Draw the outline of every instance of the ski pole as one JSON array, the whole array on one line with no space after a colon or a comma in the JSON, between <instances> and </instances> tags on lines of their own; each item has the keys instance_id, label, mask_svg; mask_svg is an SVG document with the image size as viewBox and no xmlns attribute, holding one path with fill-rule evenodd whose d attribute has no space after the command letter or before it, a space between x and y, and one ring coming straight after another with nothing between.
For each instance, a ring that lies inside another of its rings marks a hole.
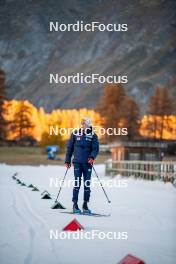
<instances>
[{"instance_id":1,"label":"ski pole","mask_svg":"<svg viewBox=\"0 0 176 264\"><path fill-rule=\"evenodd\" d=\"M101 182L95 169L93 165L92 164L93 171L94 169L95 174L99 181L102 189L107 199L108 203L112 203L111 202L108 197L106 192Z\"/></svg>"},{"instance_id":2,"label":"ski pole","mask_svg":"<svg viewBox=\"0 0 176 264\"><path fill-rule=\"evenodd\" d=\"M67 169L62 180L62 182L59 190L55 201L56 203L58 199L62 188L62 184L65 180L66 174L67 176L68 169L67 167Z\"/></svg>"}]
</instances>

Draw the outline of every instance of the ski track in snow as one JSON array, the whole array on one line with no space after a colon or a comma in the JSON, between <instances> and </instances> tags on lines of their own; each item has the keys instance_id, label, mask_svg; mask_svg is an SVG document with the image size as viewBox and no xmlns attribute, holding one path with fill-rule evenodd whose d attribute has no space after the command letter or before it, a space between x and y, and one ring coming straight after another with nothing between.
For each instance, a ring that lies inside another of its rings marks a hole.
<instances>
[{"instance_id":1,"label":"ski track in snow","mask_svg":"<svg viewBox=\"0 0 176 264\"><path fill-rule=\"evenodd\" d=\"M24 207L20 207L20 211L18 208L17 203L17 198L16 198L17 196L12 193L14 192L11 192L12 196L12 207L14 211L19 218L22 223L26 223L26 227L27 226L30 239L29 238L30 243L29 250L28 248L28 253L25 258L24 260L24 264L29 264L31 261L33 253L34 247L35 231L31 223L21 212L21 209Z\"/></svg>"},{"instance_id":2,"label":"ski track in snow","mask_svg":"<svg viewBox=\"0 0 176 264\"><path fill-rule=\"evenodd\" d=\"M36 223L39 227L39 228L48 230L49 228L44 220L39 216L40 215L35 213L31 206L30 202L22 191L16 187L14 188L10 188L10 192L11 192L13 198L12 207L14 211L21 221L22 223L26 223L26 225L28 228L29 235L30 239L30 244L28 252L24 260L24 264L28 264L32 263L32 259L34 248L36 238L37 240L36 233ZM57 255L56 252L55 246L52 240L48 239L49 242L52 250L52 254ZM20 211L17 207L19 201L20 207ZM12 190L15 189L15 192ZM18 197L17 195L18 192Z\"/></svg>"},{"instance_id":3,"label":"ski track in snow","mask_svg":"<svg viewBox=\"0 0 176 264\"><path fill-rule=\"evenodd\" d=\"M129 185L127 189L106 189L112 201L112 205L107 205L104 195L100 187L96 189L92 190L92 198L90 204L90 208L96 211L97 207L101 213L111 213L111 217L103 218L80 216L76 216L77 220L85 227L85 231L90 231L95 229L107 232L110 231L129 231L129 240L125 241L102 241L98 240L62 241L49 239L49 230L52 228L61 231L64 226L75 217L60 213L59 210L50 210L50 204L55 200L42 200L39 192L32 192L31 189L17 185L15 181L11 178L14 172L19 171L17 177L26 183L31 183L37 186L41 190L48 190L55 199L58 188L49 188L49 177L62 177L65 170L62 166L42 166L38 167L26 166L16 166L0 165L0 185L2 192L2 198L7 203L5 208L2 199L1 208L3 213L2 218L4 222L0 222L0 232L5 226L4 234L10 224L8 235L1 241L0 248L2 255L2 262L0 257L1 264L10 264L14 263L21 264L84 264L116 264L126 254L131 253L145 260L147 264L175 264L176 254L175 256L174 234L176 234L176 225L174 221L174 204L176 196L176 189L169 184L139 180L129 179ZM71 204L71 189L66 188L62 190L61 200L69 211ZM101 179L104 176L104 167L100 165L95 167ZM90 253L85 260L84 253L89 249ZM70 171L68 178L72 178L74 172ZM20 243L16 242L15 239L19 239ZM12 218L8 218L8 212ZM13 228L16 228L13 234ZM82 198L81 192L80 203Z\"/></svg>"}]
</instances>

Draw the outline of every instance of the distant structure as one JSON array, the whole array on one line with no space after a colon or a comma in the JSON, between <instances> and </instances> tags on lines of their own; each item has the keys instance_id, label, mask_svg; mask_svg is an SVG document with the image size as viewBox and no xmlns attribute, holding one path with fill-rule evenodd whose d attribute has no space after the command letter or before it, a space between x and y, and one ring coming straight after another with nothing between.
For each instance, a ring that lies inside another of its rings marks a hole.
<instances>
[{"instance_id":1,"label":"distant structure","mask_svg":"<svg viewBox=\"0 0 176 264\"><path fill-rule=\"evenodd\" d=\"M117 142L109 145L112 155L112 160L115 161L131 160L142 161L161 161L167 148L167 143L163 142L142 141L123 141L121 142Z\"/></svg>"},{"instance_id":2,"label":"distant structure","mask_svg":"<svg viewBox=\"0 0 176 264\"><path fill-rule=\"evenodd\" d=\"M172 160L164 160L164 153L165 153L169 143L167 142L140 141L124 141L122 142L117 142L109 145L112 155L112 159L107 160L105 163L106 175L110 174L112 175L116 175L120 174L122 176L133 176L137 178L141 178L151 180L156 180L156 179L165 181L165 182L169 181L173 183L176 181L176 162Z\"/></svg>"}]
</instances>

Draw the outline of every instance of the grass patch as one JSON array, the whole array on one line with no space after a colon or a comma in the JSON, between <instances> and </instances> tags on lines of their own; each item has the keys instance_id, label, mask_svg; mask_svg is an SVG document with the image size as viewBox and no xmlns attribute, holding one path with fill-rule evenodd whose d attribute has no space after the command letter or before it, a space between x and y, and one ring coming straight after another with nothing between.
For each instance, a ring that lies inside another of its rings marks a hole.
<instances>
[{"instance_id":1,"label":"grass patch","mask_svg":"<svg viewBox=\"0 0 176 264\"><path fill-rule=\"evenodd\" d=\"M0 163L3 163L13 165L31 165L35 166L42 165L63 165L65 160L65 153L59 153L56 160L47 160L47 155L43 153L42 149L39 147L28 147L16 146L12 146L6 147L8 146L2 146L4 147L0 147ZM96 163L102 163L109 158L110 158L110 154L99 154L97 158Z\"/></svg>"}]
</instances>

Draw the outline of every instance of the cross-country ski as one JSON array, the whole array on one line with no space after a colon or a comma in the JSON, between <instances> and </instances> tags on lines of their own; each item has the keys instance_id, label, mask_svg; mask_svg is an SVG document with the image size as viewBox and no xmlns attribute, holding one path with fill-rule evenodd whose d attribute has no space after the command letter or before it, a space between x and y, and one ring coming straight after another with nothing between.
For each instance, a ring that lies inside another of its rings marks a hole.
<instances>
[{"instance_id":1,"label":"cross-country ski","mask_svg":"<svg viewBox=\"0 0 176 264\"><path fill-rule=\"evenodd\" d=\"M96 213L92 212L88 213L81 212L75 213L72 211L64 211L59 213L70 214L76 215L87 216L102 217L110 217L110 214L106 214Z\"/></svg>"}]
</instances>

